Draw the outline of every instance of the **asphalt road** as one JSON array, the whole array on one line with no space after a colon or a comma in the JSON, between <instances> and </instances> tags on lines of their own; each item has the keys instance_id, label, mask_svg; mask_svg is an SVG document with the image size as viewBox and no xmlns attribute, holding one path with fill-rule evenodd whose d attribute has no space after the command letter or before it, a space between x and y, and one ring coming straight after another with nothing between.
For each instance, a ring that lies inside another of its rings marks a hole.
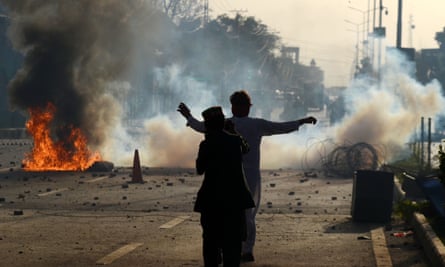
<instances>
[{"instance_id":1,"label":"asphalt road","mask_svg":"<svg viewBox=\"0 0 445 267\"><path fill-rule=\"evenodd\" d=\"M192 169L183 169L142 166L144 183L131 183L131 167L117 167L111 172L24 172L19 165L24 154L30 147L30 142L25 140L0 140L0 266L94 266L98 265L171 267L182 266L203 266L201 255L201 229L199 223L199 214L192 212L195 196L202 180ZM302 266L429 266L412 234L402 238L392 234L409 230L400 219L387 224L355 222L351 219L352 178L327 176L316 170L307 173L294 169L263 170L263 193L260 213L257 218L257 243L254 252L256 261L242 266L275 267Z\"/></svg>"}]
</instances>

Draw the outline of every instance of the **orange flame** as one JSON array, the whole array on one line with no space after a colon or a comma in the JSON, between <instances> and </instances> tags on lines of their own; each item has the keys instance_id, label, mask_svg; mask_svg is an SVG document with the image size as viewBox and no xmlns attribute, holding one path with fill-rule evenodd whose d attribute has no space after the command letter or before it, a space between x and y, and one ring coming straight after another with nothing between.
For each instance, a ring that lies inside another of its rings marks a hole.
<instances>
[{"instance_id":1,"label":"orange flame","mask_svg":"<svg viewBox=\"0 0 445 267\"><path fill-rule=\"evenodd\" d=\"M32 135L34 142L32 152L28 153L23 161L23 168L28 171L74 171L85 170L89 167L96 161L101 160L99 153L93 153L88 149L87 140L79 128L70 127L70 133L66 140L62 140L55 142L52 140L50 128L50 124L53 119L56 108L50 102L45 109L35 108L30 108L30 118L26 124L27 131Z\"/></svg>"}]
</instances>

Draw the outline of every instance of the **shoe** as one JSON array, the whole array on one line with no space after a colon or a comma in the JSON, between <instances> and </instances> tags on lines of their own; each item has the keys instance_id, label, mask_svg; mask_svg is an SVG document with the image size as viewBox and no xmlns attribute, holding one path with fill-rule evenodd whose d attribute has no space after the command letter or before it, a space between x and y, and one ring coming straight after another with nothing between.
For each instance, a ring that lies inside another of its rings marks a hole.
<instances>
[{"instance_id":1,"label":"shoe","mask_svg":"<svg viewBox=\"0 0 445 267\"><path fill-rule=\"evenodd\" d=\"M252 262L254 261L254 257L252 253L244 253L242 254L241 255L241 262Z\"/></svg>"}]
</instances>

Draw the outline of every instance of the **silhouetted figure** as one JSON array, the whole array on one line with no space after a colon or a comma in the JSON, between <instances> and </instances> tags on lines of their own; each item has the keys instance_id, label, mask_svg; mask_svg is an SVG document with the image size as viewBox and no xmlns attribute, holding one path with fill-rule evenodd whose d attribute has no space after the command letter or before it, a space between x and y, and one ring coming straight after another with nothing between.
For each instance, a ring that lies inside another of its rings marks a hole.
<instances>
[{"instance_id":1,"label":"silhouetted figure","mask_svg":"<svg viewBox=\"0 0 445 267\"><path fill-rule=\"evenodd\" d=\"M240 265L241 245L246 236L245 213L246 209L254 207L254 203L250 192L247 186L242 165L242 155L248 151L248 146L241 136L225 131L224 126L233 132L233 126L229 121L225 126L225 119L221 107L212 107L202 112L205 126L205 139L200 143L198 155L196 162L196 169L198 174L204 174L204 180L198 192L194 210L201 213L201 224L203 231L203 255L205 267L217 267L219 257L222 250L222 259L224 267L236 267Z\"/></svg>"},{"instance_id":2,"label":"silhouetted figure","mask_svg":"<svg viewBox=\"0 0 445 267\"><path fill-rule=\"evenodd\" d=\"M252 105L250 97L247 92L243 90L234 92L230 98L233 117L229 119L235 126L236 131L239 132L249 145L250 151L243 156L243 163L244 171L249 188L255 203L255 207L250 209L246 210L247 238L242 247L242 261L247 262L254 261L253 250L256 237L256 226L255 219L260 204L261 188L260 161L260 146L263 136L268 136L289 133L298 130L301 125L306 124L315 124L317 120L313 117L307 117L296 120L284 122L275 122L259 118L252 118L248 116ZM184 103L180 103L178 110L187 120L187 125L199 132L204 132L205 128L204 123L199 121L192 116L189 109Z\"/></svg>"}]
</instances>

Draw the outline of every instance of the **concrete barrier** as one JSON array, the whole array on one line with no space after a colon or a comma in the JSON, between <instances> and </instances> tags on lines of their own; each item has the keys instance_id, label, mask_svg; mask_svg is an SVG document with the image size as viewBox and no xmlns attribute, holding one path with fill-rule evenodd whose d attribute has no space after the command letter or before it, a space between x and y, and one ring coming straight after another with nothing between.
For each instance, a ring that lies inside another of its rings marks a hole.
<instances>
[{"instance_id":1,"label":"concrete barrier","mask_svg":"<svg viewBox=\"0 0 445 267\"><path fill-rule=\"evenodd\" d=\"M27 128L4 128L0 129L0 139L29 139L30 137L27 132L26 129Z\"/></svg>"},{"instance_id":2,"label":"concrete barrier","mask_svg":"<svg viewBox=\"0 0 445 267\"><path fill-rule=\"evenodd\" d=\"M417 238L422 245L425 253L427 257L431 262L432 266L436 266L445 267L445 247L442 241L438 237L425 217L425 216L419 213L414 213L413 220L412 224Z\"/></svg>"}]
</instances>

